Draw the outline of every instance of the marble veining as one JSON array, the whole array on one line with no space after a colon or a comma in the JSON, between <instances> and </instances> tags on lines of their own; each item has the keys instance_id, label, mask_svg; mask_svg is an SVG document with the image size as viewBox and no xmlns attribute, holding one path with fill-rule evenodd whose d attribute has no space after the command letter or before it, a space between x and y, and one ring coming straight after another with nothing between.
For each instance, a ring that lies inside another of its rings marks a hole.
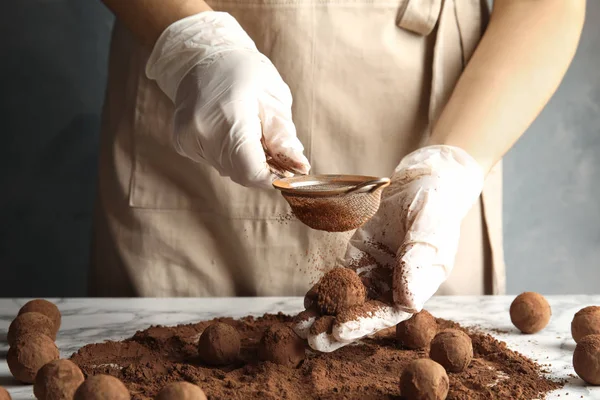
<instances>
[{"instance_id":1,"label":"marble veining","mask_svg":"<svg viewBox=\"0 0 600 400\"><path fill-rule=\"evenodd\" d=\"M49 299L57 303L63 315L62 326L57 338L57 344L61 352L61 357L68 357L83 345L95 342L124 339L151 325L173 325L211 319L220 316L238 317L280 312L294 314L303 309L301 298L230 298L178 299ZM575 344L570 334L570 324L575 312L588 305L600 305L600 296L547 296L553 312L550 324L540 333L533 335L522 335L511 324L508 311L512 296L464 297L434 297L426 307L434 316L453 320L467 326L475 326L506 342L509 347L543 364L549 364L550 377L564 379L568 382L564 388L550 394L547 399L600 399L600 388L587 386L575 375L571 360ZM8 389L14 400L34 399L31 386L19 385L11 376L5 360L7 349L6 332L10 323L27 299L0 299L0 385Z\"/></svg>"}]
</instances>

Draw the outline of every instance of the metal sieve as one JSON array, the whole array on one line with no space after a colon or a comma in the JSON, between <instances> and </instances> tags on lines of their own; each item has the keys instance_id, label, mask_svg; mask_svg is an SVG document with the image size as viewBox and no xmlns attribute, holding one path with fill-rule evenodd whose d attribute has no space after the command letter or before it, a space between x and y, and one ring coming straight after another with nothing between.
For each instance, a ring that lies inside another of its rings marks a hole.
<instances>
[{"instance_id":1,"label":"metal sieve","mask_svg":"<svg viewBox=\"0 0 600 400\"><path fill-rule=\"evenodd\" d=\"M377 212L380 204L382 190L390 184L390 179L376 177L352 175L303 175L279 179L273 182L273 186L280 191L291 207L293 214L302 222L313 229L331 232L342 232L352 230L361 226Z\"/></svg>"}]
</instances>

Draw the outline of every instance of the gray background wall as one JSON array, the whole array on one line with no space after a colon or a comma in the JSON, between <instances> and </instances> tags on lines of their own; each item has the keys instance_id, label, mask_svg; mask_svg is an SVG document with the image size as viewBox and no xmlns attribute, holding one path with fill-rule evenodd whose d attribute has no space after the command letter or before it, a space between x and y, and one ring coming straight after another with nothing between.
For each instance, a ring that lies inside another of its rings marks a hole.
<instances>
[{"instance_id":1,"label":"gray background wall","mask_svg":"<svg viewBox=\"0 0 600 400\"><path fill-rule=\"evenodd\" d=\"M0 16L0 193L0 296L83 296L85 290L92 208L95 189L97 144L106 71L106 62L112 17L99 1L59 0L40 0L33 2L11 2ZM600 24L600 1L590 0L585 30L577 56L557 94L528 132L505 158L504 234L509 293L532 290L548 293L598 293L600 245L600 74Z\"/></svg>"},{"instance_id":2,"label":"gray background wall","mask_svg":"<svg viewBox=\"0 0 600 400\"><path fill-rule=\"evenodd\" d=\"M600 1L588 0L586 22L576 57L558 91L537 120L505 158L504 185L505 254L508 270L508 288L512 293L526 290L537 290L547 293L600 293L600 176L600 24Z\"/></svg>"},{"instance_id":3,"label":"gray background wall","mask_svg":"<svg viewBox=\"0 0 600 400\"><path fill-rule=\"evenodd\" d=\"M62 0L11 1L0 14L0 184L0 296L50 296L54 295L77 296L85 295L86 270L92 209L96 178L96 159L100 117L106 74L106 64L112 16L99 1Z\"/></svg>"}]
</instances>

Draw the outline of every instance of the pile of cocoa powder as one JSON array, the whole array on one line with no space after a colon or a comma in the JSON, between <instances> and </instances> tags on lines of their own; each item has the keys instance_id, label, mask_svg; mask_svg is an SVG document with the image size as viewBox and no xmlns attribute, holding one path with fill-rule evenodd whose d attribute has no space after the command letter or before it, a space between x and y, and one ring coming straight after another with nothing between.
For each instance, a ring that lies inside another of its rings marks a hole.
<instances>
[{"instance_id":1,"label":"pile of cocoa powder","mask_svg":"<svg viewBox=\"0 0 600 400\"><path fill-rule=\"evenodd\" d=\"M292 369L267 362L259 362L257 355L257 345L264 330L276 322L292 323L292 317L268 314L260 318L248 317L236 320L226 318L173 327L153 327L135 334L132 338L119 342L109 342L87 345L72 356L72 360L79 365L87 376L103 373L118 377L128 386L134 400L150 399L168 382L185 380L200 385L210 399L394 399L399 397L399 379L402 369L413 359L427 357L425 350L406 350L398 347L393 337L393 330L379 337L326 354L311 352L298 368ZM542 369L538 364L507 348L505 344L484 333L463 329L453 322L437 319L440 330L451 327L465 330L472 339L475 357L469 367L463 372L449 375L450 383L449 399L526 399L543 398L544 394L563 386L542 376ZM202 365L198 358L197 343L201 332L215 320L237 327L242 339L242 348L240 359L235 365L219 368Z\"/></svg>"}]
</instances>

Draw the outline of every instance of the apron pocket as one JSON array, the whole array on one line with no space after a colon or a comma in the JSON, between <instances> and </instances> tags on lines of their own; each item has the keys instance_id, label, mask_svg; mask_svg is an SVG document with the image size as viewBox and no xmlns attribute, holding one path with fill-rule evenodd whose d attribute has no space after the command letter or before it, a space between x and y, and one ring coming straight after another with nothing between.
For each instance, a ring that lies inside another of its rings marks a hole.
<instances>
[{"instance_id":1,"label":"apron pocket","mask_svg":"<svg viewBox=\"0 0 600 400\"><path fill-rule=\"evenodd\" d=\"M176 153L171 143L171 134L173 127L173 105L153 81L147 79L143 70L150 50L138 48L146 53L134 72L137 76L136 113L132 131L133 153L133 164L130 184L129 203L130 207L153 209L179 209L216 214L232 218L257 219L273 219L289 211L287 204L278 191L245 188L220 175L211 165L192 162ZM216 10L228 12L234 16L254 41L261 52L271 59L286 83L290 86L294 97L293 114L298 135L305 148L305 154L310 160L313 93L312 77L313 71L312 49L314 36L309 34L314 18L313 7L315 3L306 1L215 1L209 2Z\"/></svg>"}]
</instances>

